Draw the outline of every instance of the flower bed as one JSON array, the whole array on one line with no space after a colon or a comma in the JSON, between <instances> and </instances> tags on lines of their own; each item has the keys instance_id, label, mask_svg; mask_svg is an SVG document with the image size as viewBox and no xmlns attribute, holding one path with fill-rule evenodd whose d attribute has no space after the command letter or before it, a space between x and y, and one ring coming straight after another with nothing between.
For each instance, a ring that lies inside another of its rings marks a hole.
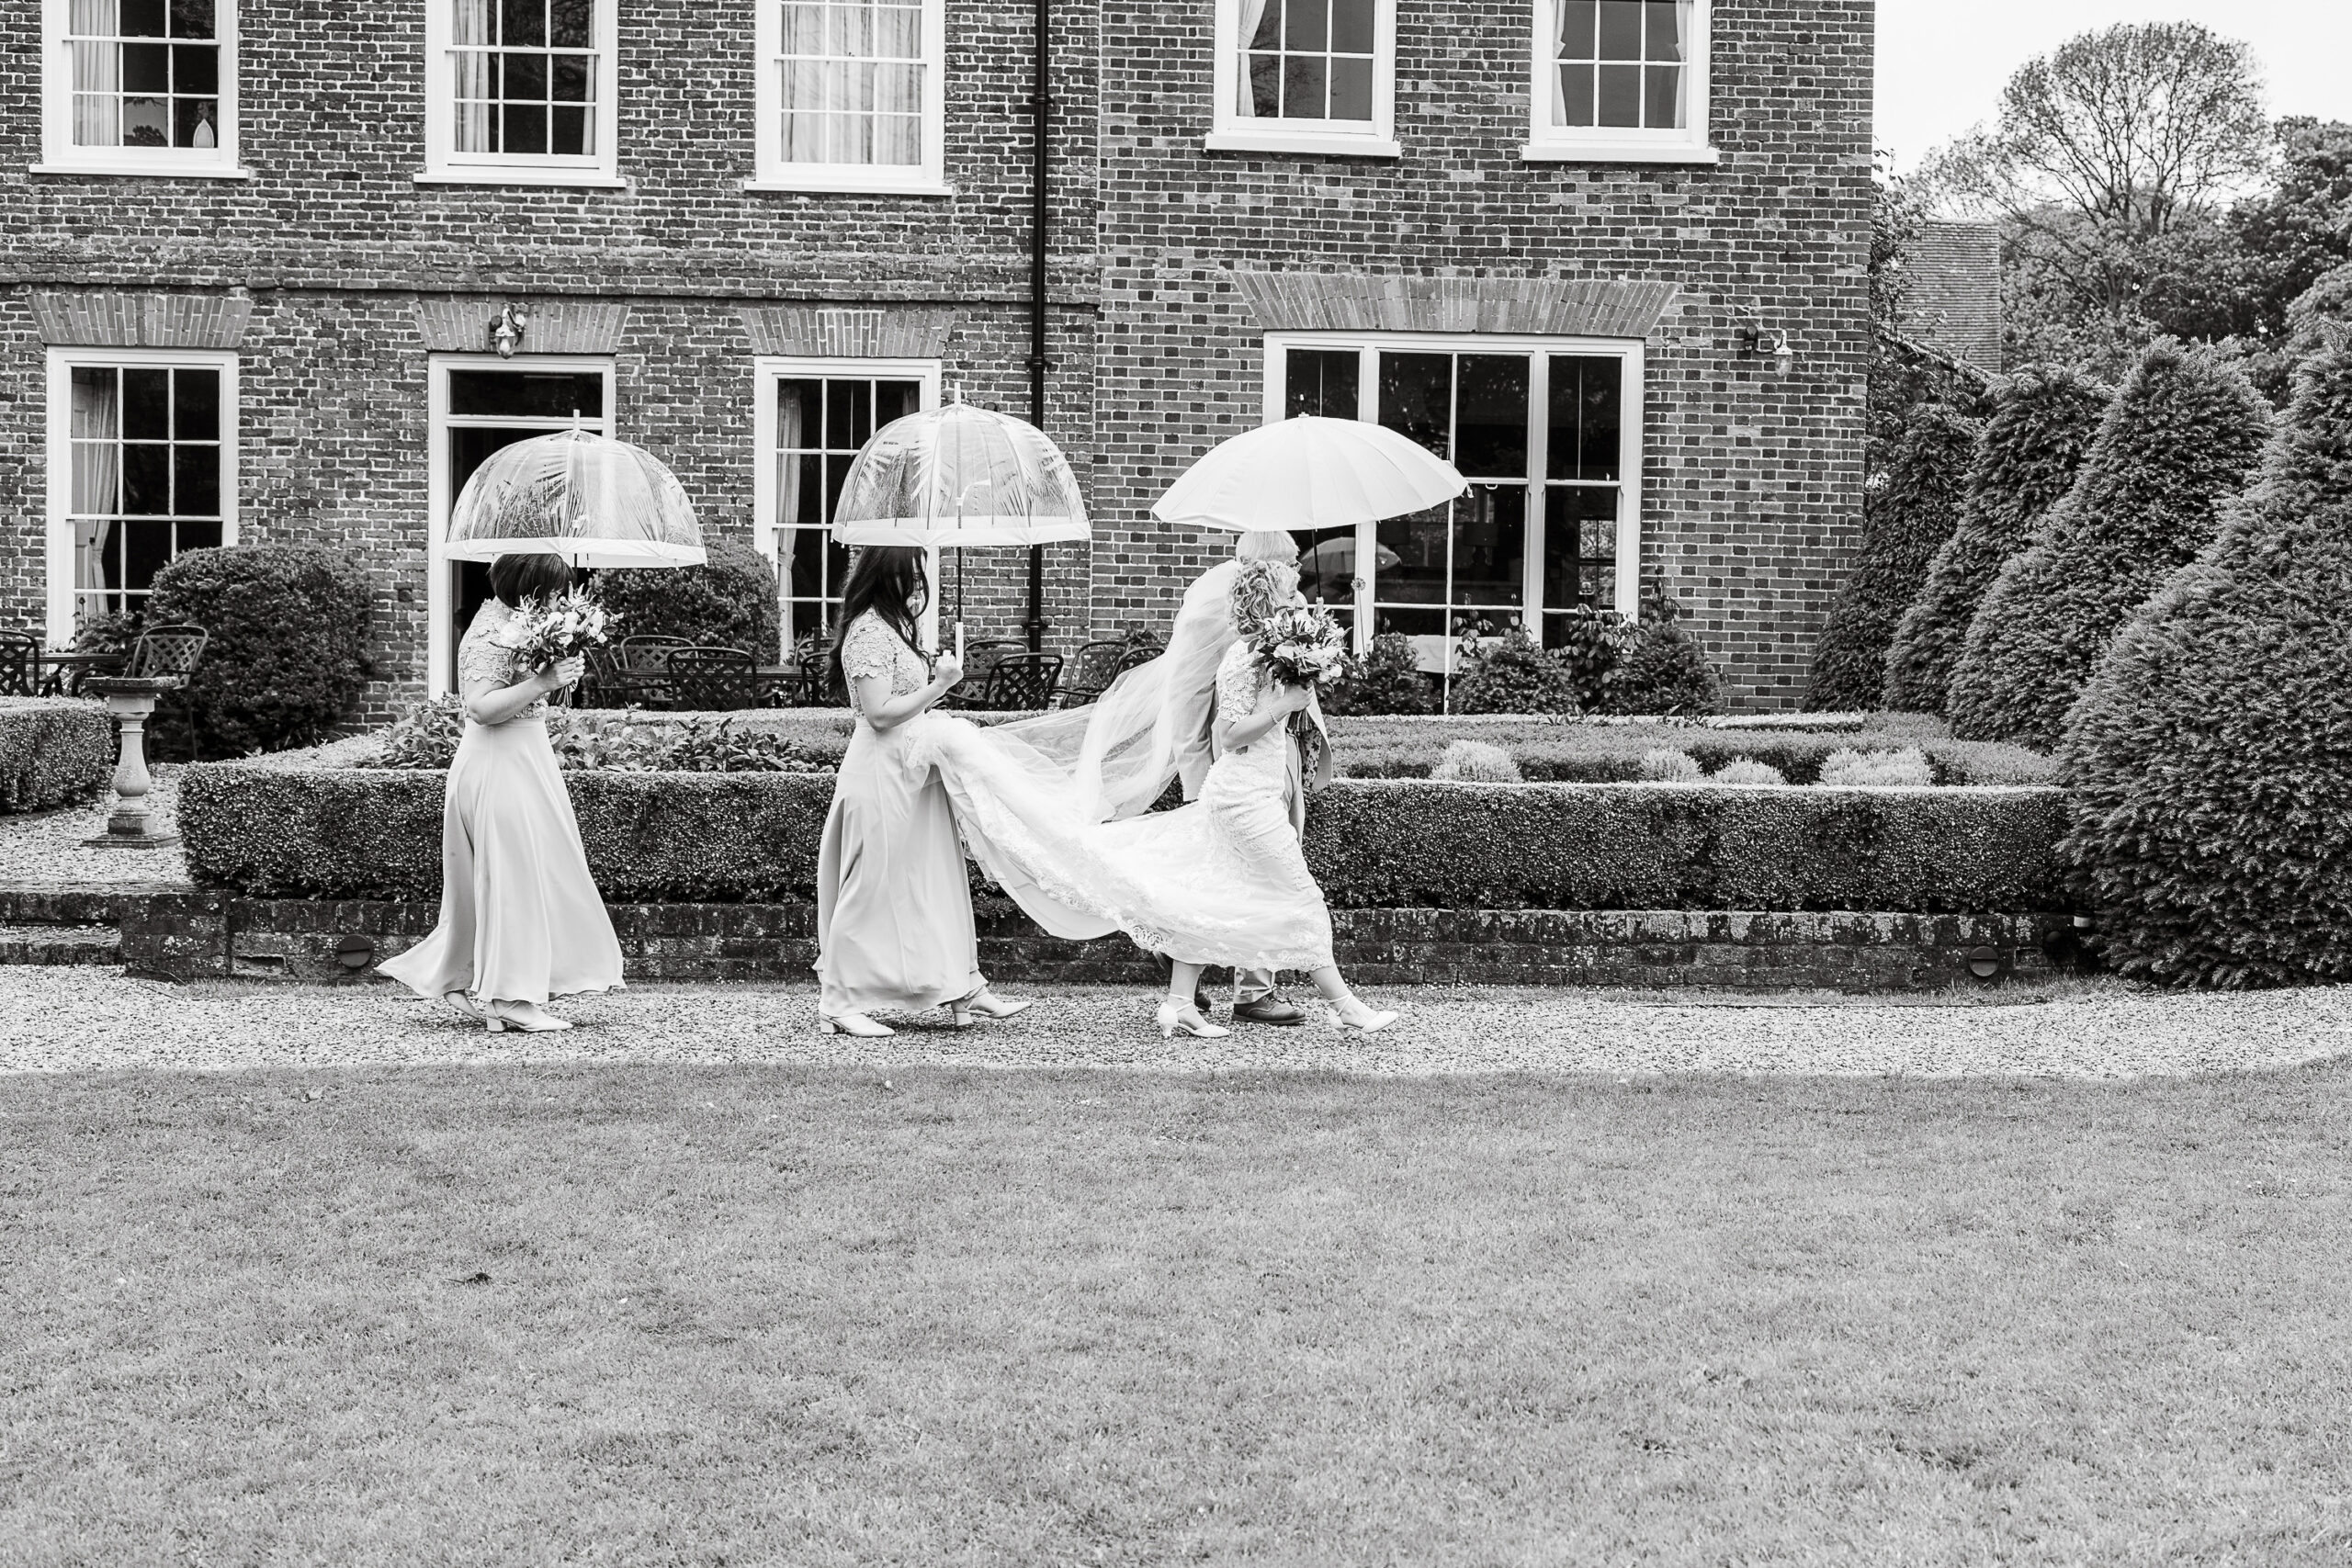
<instances>
[{"instance_id":1,"label":"flower bed","mask_svg":"<svg viewBox=\"0 0 2352 1568\"><path fill-rule=\"evenodd\" d=\"M107 786L115 760L114 723L108 712L98 703L74 699L0 697L0 813L18 813L50 808L89 797Z\"/></svg>"},{"instance_id":2,"label":"flower bed","mask_svg":"<svg viewBox=\"0 0 2352 1568\"><path fill-rule=\"evenodd\" d=\"M1638 784L1483 785L1411 781L1341 780L1315 799L1307 854L1333 905L1343 908L1838 909L1992 912L2057 908L2063 901L2054 846L2063 826L2063 795L2054 789L1791 789ZM364 737L310 752L191 767L184 783L178 818L192 876L252 896L321 898L432 897L439 889L442 773L368 766L379 739ZM748 902L801 899L813 895L817 847L834 784L827 774L578 770L567 777L597 884L614 900Z\"/></svg>"}]
</instances>

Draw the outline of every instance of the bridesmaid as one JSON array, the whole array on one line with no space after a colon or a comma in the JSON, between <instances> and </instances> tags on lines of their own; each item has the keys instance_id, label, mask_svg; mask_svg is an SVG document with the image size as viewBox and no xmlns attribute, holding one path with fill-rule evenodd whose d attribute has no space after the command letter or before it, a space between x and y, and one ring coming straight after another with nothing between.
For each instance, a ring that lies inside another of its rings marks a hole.
<instances>
[{"instance_id":1,"label":"bridesmaid","mask_svg":"<svg viewBox=\"0 0 2352 1568\"><path fill-rule=\"evenodd\" d=\"M569 659L539 671L526 670L510 646L524 604L566 592L571 570L560 557L526 554L500 556L488 570L493 596L478 610L460 644L458 660L467 725L449 770L444 811L443 891L438 924L422 942L380 965L379 971L427 998L438 997L486 1023L490 1031L541 1032L572 1027L544 1010L550 997L618 988L623 985L621 951L582 852L576 819L544 726L545 698L580 680L584 661Z\"/></svg>"},{"instance_id":2,"label":"bridesmaid","mask_svg":"<svg viewBox=\"0 0 2352 1568\"><path fill-rule=\"evenodd\" d=\"M979 970L965 857L945 791L930 762L911 762L906 726L936 705L963 677L953 654L929 659L919 649L918 619L929 601L923 551L915 548L870 547L860 552L845 585L831 667L858 716L842 761L820 852L817 889L820 1027L827 1032L881 1038L894 1032L867 1016L876 1008L916 1011L945 1006L957 1028L981 1018L1007 1018L1031 1005L995 998Z\"/></svg>"}]
</instances>

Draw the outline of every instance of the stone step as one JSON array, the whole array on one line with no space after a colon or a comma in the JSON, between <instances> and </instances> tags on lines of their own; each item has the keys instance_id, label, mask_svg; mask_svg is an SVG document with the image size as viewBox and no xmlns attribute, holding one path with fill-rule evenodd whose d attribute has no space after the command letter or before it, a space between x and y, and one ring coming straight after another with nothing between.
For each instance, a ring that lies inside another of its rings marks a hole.
<instances>
[{"instance_id":1,"label":"stone step","mask_svg":"<svg viewBox=\"0 0 2352 1568\"><path fill-rule=\"evenodd\" d=\"M123 962L119 931L112 926L34 924L30 925L0 925L0 965L119 965Z\"/></svg>"}]
</instances>

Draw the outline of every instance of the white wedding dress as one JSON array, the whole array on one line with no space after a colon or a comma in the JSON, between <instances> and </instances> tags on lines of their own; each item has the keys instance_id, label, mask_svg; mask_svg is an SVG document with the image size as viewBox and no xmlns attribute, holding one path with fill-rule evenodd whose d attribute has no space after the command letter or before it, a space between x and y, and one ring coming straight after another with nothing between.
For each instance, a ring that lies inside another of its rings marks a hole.
<instances>
[{"instance_id":1,"label":"white wedding dress","mask_svg":"<svg viewBox=\"0 0 2352 1568\"><path fill-rule=\"evenodd\" d=\"M1291 808L1293 744L1280 725L1250 746L1228 750L1210 764L1197 799L1179 809L1107 820L1100 781L1080 782L1066 757L1024 737L1022 726L989 728L935 711L909 723L911 754L937 766L968 852L1041 927L1056 936L1082 940L1123 931L1146 949L1183 962L1258 970L1313 970L1333 964L1331 922L1327 906L1306 866ZM1216 680L1217 713L1228 721L1249 717L1269 698L1271 682L1245 643L1235 643L1223 656Z\"/></svg>"}]
</instances>

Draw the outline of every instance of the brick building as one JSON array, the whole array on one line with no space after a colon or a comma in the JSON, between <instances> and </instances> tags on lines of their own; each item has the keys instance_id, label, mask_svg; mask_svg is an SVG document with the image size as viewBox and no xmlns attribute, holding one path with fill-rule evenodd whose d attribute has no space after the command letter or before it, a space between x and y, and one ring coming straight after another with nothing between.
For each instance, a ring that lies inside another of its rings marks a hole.
<instances>
[{"instance_id":1,"label":"brick building","mask_svg":"<svg viewBox=\"0 0 2352 1568\"><path fill-rule=\"evenodd\" d=\"M661 454L694 494L707 526L786 558L790 612L808 627L841 568L818 529L839 469L876 422L944 395L1028 412L1034 6L1000 0L416 0L356 12L318 0L25 0L0 18L0 623L67 637L77 612L130 606L171 552L222 539L322 541L353 550L379 583L380 712L440 685L475 581L437 555L440 522L463 474L498 444L580 417ZM1476 484L1450 510L1311 545L1312 584L1344 608L1433 641L1464 615L1537 618L1663 585L1690 612L1742 707L1791 705L1859 515L1872 11L1868 0L1053 0L1046 423L1088 485L1096 538L1048 551L1042 609L1054 647L1160 616L1217 543L1152 522L1149 502L1216 440L1301 410L1385 420L1448 452ZM965 566L965 619L1009 636L1025 615L1026 563L992 554ZM492 329L510 306L523 324L502 358Z\"/></svg>"}]
</instances>

